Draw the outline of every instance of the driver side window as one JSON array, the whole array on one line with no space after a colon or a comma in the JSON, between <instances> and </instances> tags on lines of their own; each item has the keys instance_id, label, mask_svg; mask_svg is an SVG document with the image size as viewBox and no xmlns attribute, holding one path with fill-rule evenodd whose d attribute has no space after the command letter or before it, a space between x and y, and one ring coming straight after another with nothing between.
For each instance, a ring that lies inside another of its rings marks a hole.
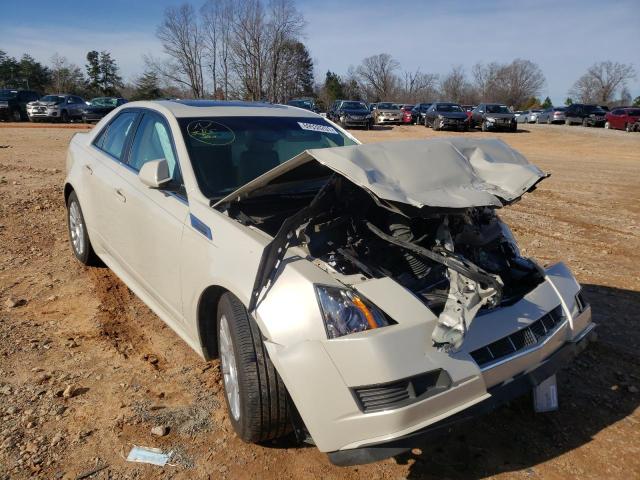
<instances>
[{"instance_id":1,"label":"driver side window","mask_svg":"<svg viewBox=\"0 0 640 480\"><path fill-rule=\"evenodd\" d=\"M168 127L164 121L159 115L152 113L145 113L136 131L134 139L132 144L128 162L131 167L139 171L145 163L153 160L166 159L171 177L176 182L180 184L181 180L179 169L173 146L173 141Z\"/></svg>"}]
</instances>

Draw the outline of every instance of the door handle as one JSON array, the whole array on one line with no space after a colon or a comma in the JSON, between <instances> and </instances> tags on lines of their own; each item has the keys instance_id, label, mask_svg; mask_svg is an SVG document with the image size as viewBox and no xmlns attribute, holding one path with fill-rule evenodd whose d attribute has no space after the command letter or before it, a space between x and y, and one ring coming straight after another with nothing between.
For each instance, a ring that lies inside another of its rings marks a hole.
<instances>
[{"instance_id":1,"label":"door handle","mask_svg":"<svg viewBox=\"0 0 640 480\"><path fill-rule=\"evenodd\" d=\"M93 174L93 170L92 169L89 165L85 164L84 167L91 176Z\"/></svg>"},{"instance_id":2,"label":"door handle","mask_svg":"<svg viewBox=\"0 0 640 480\"><path fill-rule=\"evenodd\" d=\"M115 191L116 195L121 202L126 203L126 197L122 191L123 190L117 189Z\"/></svg>"}]
</instances>

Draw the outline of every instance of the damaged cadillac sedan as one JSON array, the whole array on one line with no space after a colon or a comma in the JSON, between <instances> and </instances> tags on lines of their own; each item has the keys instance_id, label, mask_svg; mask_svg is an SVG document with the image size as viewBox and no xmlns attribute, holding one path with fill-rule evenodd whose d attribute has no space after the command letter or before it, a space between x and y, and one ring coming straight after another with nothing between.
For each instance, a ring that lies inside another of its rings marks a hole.
<instances>
[{"instance_id":1,"label":"damaged cadillac sedan","mask_svg":"<svg viewBox=\"0 0 640 480\"><path fill-rule=\"evenodd\" d=\"M594 338L591 311L574 276L562 262L546 268L522 255L508 226L500 218L497 212L533 190L547 175L500 140L460 138L362 144L336 125L314 113L284 106L237 102L159 101L129 103L106 116L92 132L75 134L69 147L65 188L71 246L75 257L85 265L102 259L150 308L205 359L220 358L229 419L239 437L248 442L261 442L296 433L297 438L314 444L338 466L365 463L396 455L466 419L539 388Z\"/></svg>"}]
</instances>

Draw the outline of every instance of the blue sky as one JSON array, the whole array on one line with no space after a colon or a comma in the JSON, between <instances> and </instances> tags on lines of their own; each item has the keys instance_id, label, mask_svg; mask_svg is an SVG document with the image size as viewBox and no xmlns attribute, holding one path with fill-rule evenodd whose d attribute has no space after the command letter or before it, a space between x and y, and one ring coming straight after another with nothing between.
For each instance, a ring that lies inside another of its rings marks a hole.
<instances>
[{"instance_id":1,"label":"blue sky","mask_svg":"<svg viewBox=\"0 0 640 480\"><path fill-rule=\"evenodd\" d=\"M640 0L603 1L599 0L478 1L298 0L297 4L308 22L304 40L315 62L317 79L321 79L327 69L344 74L350 65L356 66L366 56L384 52L392 54L404 69L443 74L455 65L464 65L468 72L475 62L508 61L518 57L539 63L548 80L541 97L548 95L557 103L562 102L573 82L595 61L608 60L634 64L639 77L629 85L633 97L640 95L640 50L637 45L640 34ZM15 56L28 52L41 61L47 62L56 51L78 65L84 65L86 52L93 49L111 51L118 61L125 78L132 78L143 71L142 54L161 55L161 47L154 34L165 7L179 4L181 0L36 0L22 1L4 0L0 9L0 48ZM202 0L191 2L200 6Z\"/></svg>"}]
</instances>

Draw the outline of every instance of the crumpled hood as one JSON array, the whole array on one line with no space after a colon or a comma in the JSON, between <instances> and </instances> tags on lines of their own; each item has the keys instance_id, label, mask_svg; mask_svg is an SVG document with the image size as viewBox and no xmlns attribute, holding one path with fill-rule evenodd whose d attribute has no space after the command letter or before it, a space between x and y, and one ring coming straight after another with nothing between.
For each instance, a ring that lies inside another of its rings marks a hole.
<instances>
[{"instance_id":1,"label":"crumpled hood","mask_svg":"<svg viewBox=\"0 0 640 480\"><path fill-rule=\"evenodd\" d=\"M451 119L464 120L468 118L468 116L466 112L436 112L437 116L442 117L449 119Z\"/></svg>"},{"instance_id":2,"label":"crumpled hood","mask_svg":"<svg viewBox=\"0 0 640 480\"><path fill-rule=\"evenodd\" d=\"M29 102L28 105L33 106L55 106L60 104L63 103L63 99L59 101L39 101Z\"/></svg>"},{"instance_id":3,"label":"crumpled hood","mask_svg":"<svg viewBox=\"0 0 640 480\"><path fill-rule=\"evenodd\" d=\"M441 138L441 139L388 142L308 150L255 179L221 200L216 205L242 198L283 174L303 164L315 160L338 173L381 199L410 205L415 207L464 208L483 206L501 207L518 199L548 175L502 141L497 139Z\"/></svg>"}]
</instances>

